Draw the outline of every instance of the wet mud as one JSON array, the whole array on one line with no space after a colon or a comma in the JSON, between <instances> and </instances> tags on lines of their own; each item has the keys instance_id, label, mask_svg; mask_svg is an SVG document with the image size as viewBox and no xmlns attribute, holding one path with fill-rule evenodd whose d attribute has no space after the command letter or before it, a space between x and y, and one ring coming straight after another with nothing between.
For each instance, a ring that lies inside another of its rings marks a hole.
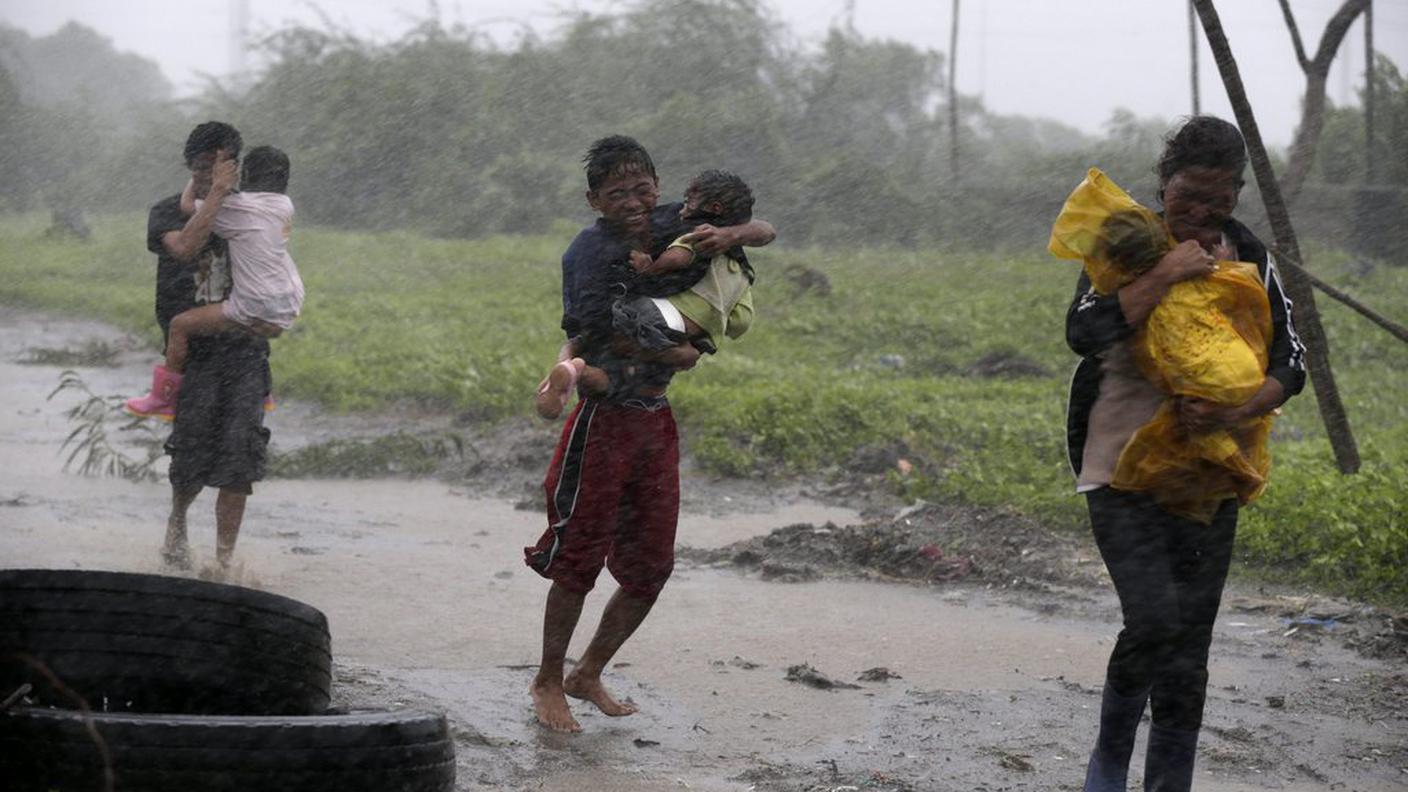
<instances>
[{"instance_id":1,"label":"wet mud","mask_svg":"<svg viewBox=\"0 0 1408 792\"><path fill-rule=\"evenodd\" d=\"M450 416L406 413L397 429L421 438L459 433L474 450L427 475L283 478L260 483L249 502L232 581L303 599L328 613L333 634L335 707L430 707L446 711L456 731L460 790L756 790L760 792L1078 789L1096 724L1104 664L1118 628L1118 608L1092 548L1079 538L1051 536L1020 516L939 505L905 506L875 492L839 495L813 482L721 481L685 465L680 562L655 611L606 673L607 686L642 709L627 718L608 718L577 702L581 735L550 734L534 723L526 691L536 663L545 583L522 564L521 550L545 527L533 504L557 427L524 420L485 430ZM1198 790L1398 790L1408 781L1408 674L1401 623L1363 604L1234 586L1227 591L1212 650L1208 707L1197 772ZM0 306L0 565L162 571L157 553L170 492L163 485L64 472L65 401L45 401L64 366L76 367L95 393L128 394L143 385L153 352L105 326ZM268 419L280 453L385 433L386 416L338 416L286 401ZM213 556L213 496L200 497L189 519L198 572ZM605 577L589 600L571 652L581 652L611 587ZM1141 776L1142 734L1131 777Z\"/></svg>"}]
</instances>

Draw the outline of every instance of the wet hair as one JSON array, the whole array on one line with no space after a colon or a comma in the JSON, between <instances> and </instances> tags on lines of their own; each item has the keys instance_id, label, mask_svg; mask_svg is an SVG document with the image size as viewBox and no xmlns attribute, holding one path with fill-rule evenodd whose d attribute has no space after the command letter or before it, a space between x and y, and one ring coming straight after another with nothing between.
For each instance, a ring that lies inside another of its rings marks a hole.
<instances>
[{"instance_id":1,"label":"wet hair","mask_svg":"<svg viewBox=\"0 0 1408 792\"><path fill-rule=\"evenodd\" d=\"M694 213L689 219L706 221L719 226L740 225L751 220L754 197L750 188L740 177L728 171L713 169L703 171L692 179L686 191L698 196L698 205L703 206L717 202L722 206L717 214L701 210Z\"/></svg>"},{"instance_id":2,"label":"wet hair","mask_svg":"<svg viewBox=\"0 0 1408 792\"><path fill-rule=\"evenodd\" d=\"M1198 115L1192 117L1165 138L1165 146L1156 167L1161 189L1179 172L1189 167L1199 166L1235 172L1237 189L1244 185L1242 175L1248 160L1244 138L1235 125L1214 116Z\"/></svg>"},{"instance_id":3,"label":"wet hair","mask_svg":"<svg viewBox=\"0 0 1408 792\"><path fill-rule=\"evenodd\" d=\"M241 173L241 190L247 192L286 192L290 173L290 162L288 156L281 150L272 146L262 145L250 150L243 161Z\"/></svg>"},{"instance_id":4,"label":"wet hair","mask_svg":"<svg viewBox=\"0 0 1408 792\"><path fill-rule=\"evenodd\" d=\"M238 159L242 145L242 139L237 129L226 123L215 121L209 121L196 126L189 135L184 146L184 163L189 167L197 157L207 153L211 153L223 148L232 159Z\"/></svg>"},{"instance_id":5,"label":"wet hair","mask_svg":"<svg viewBox=\"0 0 1408 792\"><path fill-rule=\"evenodd\" d=\"M1095 253L1122 272L1133 275L1141 274L1154 266L1171 248L1168 232L1159 218L1151 212L1131 209L1112 213L1102 225L1100 237Z\"/></svg>"},{"instance_id":6,"label":"wet hair","mask_svg":"<svg viewBox=\"0 0 1408 792\"><path fill-rule=\"evenodd\" d=\"M656 178L656 170L651 158L642 145L632 138L624 135L614 135L599 139L592 143L583 159L586 172L589 190L595 191L609 178L636 171Z\"/></svg>"}]
</instances>

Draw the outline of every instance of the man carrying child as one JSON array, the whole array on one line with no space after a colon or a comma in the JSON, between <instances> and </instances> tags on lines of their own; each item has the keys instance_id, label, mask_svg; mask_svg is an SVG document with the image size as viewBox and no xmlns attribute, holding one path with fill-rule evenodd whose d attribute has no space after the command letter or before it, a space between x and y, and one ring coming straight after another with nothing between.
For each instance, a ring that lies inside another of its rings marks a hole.
<instances>
[{"instance_id":1,"label":"man carrying child","mask_svg":"<svg viewBox=\"0 0 1408 792\"><path fill-rule=\"evenodd\" d=\"M565 697L587 699L606 715L623 716L637 711L631 703L618 701L604 688L600 673L648 614L672 570L679 493L677 432L665 393L674 371L691 367L700 354L693 346L682 344L657 353L644 353L625 382L614 382L609 395L584 397L568 418L545 479L549 526L535 546L525 548L525 563L552 582L545 607L542 661L530 689L538 722L555 731L580 731ZM682 234L680 203L657 207L659 188L653 161L639 143L621 135L596 140L586 155L587 201L600 218L578 235L563 256L563 328L568 337L561 360L579 357L589 366L622 349L611 350L618 267L629 262L632 249L657 254ZM570 675L564 675L566 653L586 596L604 565L620 585L607 605L593 639ZM691 239L695 254L708 257L742 245L755 246L771 243L776 233L765 221L756 220L732 227L698 226Z\"/></svg>"},{"instance_id":2,"label":"man carrying child","mask_svg":"<svg viewBox=\"0 0 1408 792\"><path fill-rule=\"evenodd\" d=\"M246 499L265 471L269 432L263 425L264 403L271 386L267 340L245 332L192 337L183 381L176 406L173 429L165 448L171 456L169 475L174 495L161 557L170 567L189 568L191 563L185 515L196 497L206 485L219 489L215 506L217 535L216 554L219 574L229 566L241 525ZM188 218L181 210L178 193L157 202L149 212L147 245L158 258L156 315L165 337L173 317L199 305L221 302L232 288L227 243L212 233L216 213L235 185L242 140L236 128L218 121L197 125L187 139L183 158L191 174L195 196L205 199L201 208Z\"/></svg>"}]
</instances>

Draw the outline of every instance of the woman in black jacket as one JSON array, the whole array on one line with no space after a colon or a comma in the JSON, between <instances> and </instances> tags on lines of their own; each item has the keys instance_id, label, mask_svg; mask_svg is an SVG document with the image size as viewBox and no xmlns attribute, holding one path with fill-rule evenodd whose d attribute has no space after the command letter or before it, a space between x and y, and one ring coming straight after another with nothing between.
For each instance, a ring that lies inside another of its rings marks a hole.
<instances>
[{"instance_id":1,"label":"woman in black jacket","mask_svg":"<svg viewBox=\"0 0 1408 792\"><path fill-rule=\"evenodd\" d=\"M1266 377L1261 389L1246 403L1233 407L1181 397L1176 407L1181 424L1190 432L1230 426L1271 411L1302 389L1305 379L1304 348L1296 334L1275 263L1264 245L1231 215L1236 206L1246 163L1245 141L1234 125L1212 116L1194 116L1168 138L1157 168L1164 219L1179 245L1143 276L1112 294L1098 295L1082 272L1066 321L1067 344L1082 358L1073 377L1067 418L1068 448L1078 490L1086 496L1094 535L1120 600L1124 624L1109 660L1101 708L1099 735L1087 769L1085 792L1124 792L1137 725L1148 701L1153 721L1145 764L1145 791L1189 790L1205 698L1208 648L1232 552L1238 508L1235 498L1222 503L1210 526L1174 516L1157 506L1149 494L1116 490L1109 486L1120 450L1166 398L1137 369L1126 343L1174 283L1212 273L1217 258L1256 263L1269 300L1274 328Z\"/></svg>"}]
</instances>

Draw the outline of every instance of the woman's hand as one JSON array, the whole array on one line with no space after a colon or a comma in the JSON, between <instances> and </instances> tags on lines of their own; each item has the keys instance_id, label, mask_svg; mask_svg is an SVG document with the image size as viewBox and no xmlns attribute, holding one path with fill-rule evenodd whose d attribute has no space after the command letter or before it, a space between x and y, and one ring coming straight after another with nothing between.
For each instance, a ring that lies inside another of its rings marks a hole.
<instances>
[{"instance_id":1,"label":"woman's hand","mask_svg":"<svg viewBox=\"0 0 1408 792\"><path fill-rule=\"evenodd\" d=\"M1196 241L1188 240L1178 244L1155 265L1154 272L1162 276L1164 282L1170 285L1182 281L1210 274L1216 270L1214 255L1208 252Z\"/></svg>"},{"instance_id":2,"label":"woman's hand","mask_svg":"<svg viewBox=\"0 0 1408 792\"><path fill-rule=\"evenodd\" d=\"M629 257L630 264L634 271L641 274L651 268L654 263L653 259L647 254L638 250L630 250Z\"/></svg>"},{"instance_id":3,"label":"woman's hand","mask_svg":"<svg viewBox=\"0 0 1408 792\"><path fill-rule=\"evenodd\" d=\"M1187 431L1194 434L1229 428L1272 412L1285 400L1284 388L1276 378L1266 377L1258 391L1242 405L1228 405L1188 396L1175 397L1174 410L1180 425Z\"/></svg>"},{"instance_id":4,"label":"woman's hand","mask_svg":"<svg viewBox=\"0 0 1408 792\"><path fill-rule=\"evenodd\" d=\"M1231 406L1192 397L1178 397L1175 401L1174 409L1179 423L1185 431L1191 434L1199 434L1232 427L1244 421L1247 416L1243 414L1241 405Z\"/></svg>"}]
</instances>

